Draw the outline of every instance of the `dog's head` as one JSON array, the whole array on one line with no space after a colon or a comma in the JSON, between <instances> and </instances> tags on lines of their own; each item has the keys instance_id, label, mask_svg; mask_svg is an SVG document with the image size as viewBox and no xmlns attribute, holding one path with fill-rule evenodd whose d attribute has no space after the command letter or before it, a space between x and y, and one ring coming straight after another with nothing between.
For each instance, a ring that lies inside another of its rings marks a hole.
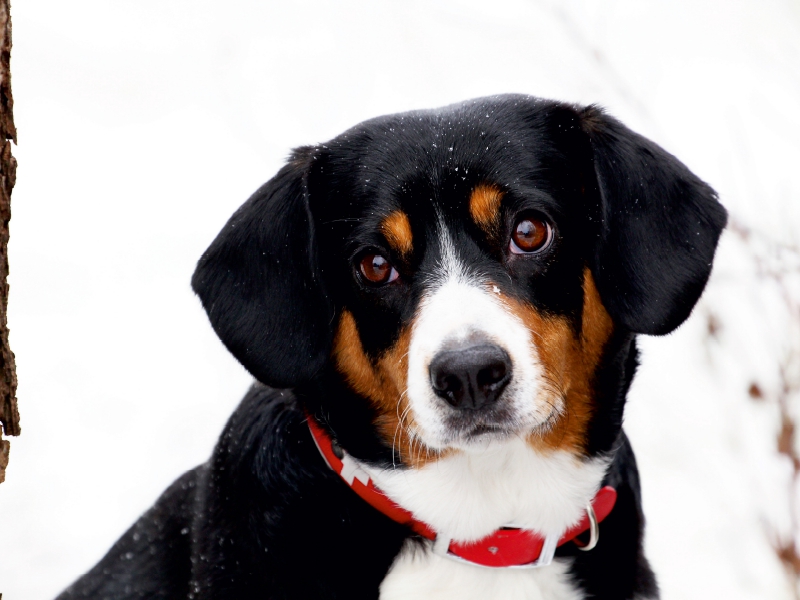
<instances>
[{"instance_id":1,"label":"dog's head","mask_svg":"<svg viewBox=\"0 0 800 600\"><path fill-rule=\"evenodd\" d=\"M398 449L402 461L413 464L424 447L426 456L481 448L485 441L511 435L528 437L531 444L585 452L590 422L597 412L596 373L611 336L669 333L686 319L705 286L726 216L713 191L674 157L595 107L582 108L523 96L506 96L475 100L441 109L387 116L365 122L323 145L296 150L286 166L235 213L200 261L192 282L218 335L240 362L260 381L276 387L298 387L333 378L322 410L330 421L358 405L384 446Z\"/></svg>"}]
</instances>

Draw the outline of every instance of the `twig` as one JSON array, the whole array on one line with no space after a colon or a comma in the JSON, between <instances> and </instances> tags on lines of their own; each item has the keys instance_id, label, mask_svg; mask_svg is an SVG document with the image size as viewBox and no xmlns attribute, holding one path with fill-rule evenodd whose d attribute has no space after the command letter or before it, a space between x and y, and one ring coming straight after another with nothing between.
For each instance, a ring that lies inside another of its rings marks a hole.
<instances>
[{"instance_id":1,"label":"twig","mask_svg":"<svg viewBox=\"0 0 800 600\"><path fill-rule=\"evenodd\" d=\"M773 535L773 546L777 555L792 580L792 587L795 597L800 600L800 550L798 542L800 531L800 456L798 452L798 431L796 419L792 411L793 400L800 398L800 348L797 343L800 338L800 300L793 291L790 278L800 276L800 249L796 245L777 242L757 231L747 227L735 219L731 219L729 230L735 234L746 244L754 259L757 273L761 277L773 281L788 312L790 328L794 330L795 335L790 335L790 346L778 363L779 383L778 389L767 396L761 387L755 382L750 385L749 394L756 399L772 399L779 411L780 427L777 436L777 451L791 462L792 472L789 493L791 532L789 539L783 539L778 535Z\"/></svg>"}]
</instances>

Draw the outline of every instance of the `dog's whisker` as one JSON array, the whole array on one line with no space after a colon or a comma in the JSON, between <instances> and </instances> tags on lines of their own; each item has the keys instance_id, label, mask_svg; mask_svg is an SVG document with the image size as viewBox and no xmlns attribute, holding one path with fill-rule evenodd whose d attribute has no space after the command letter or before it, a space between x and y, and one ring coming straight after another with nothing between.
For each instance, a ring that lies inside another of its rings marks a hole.
<instances>
[{"instance_id":1,"label":"dog's whisker","mask_svg":"<svg viewBox=\"0 0 800 600\"><path fill-rule=\"evenodd\" d=\"M394 461L394 455L395 445L397 438L398 433L404 430L403 423L411 407L409 403L404 410L402 414L398 414L398 420L393 439L392 448L393 466L396 470L396 464ZM397 412L399 413L400 400L398 401L397 408ZM402 455L400 455L400 459L402 460Z\"/></svg>"}]
</instances>

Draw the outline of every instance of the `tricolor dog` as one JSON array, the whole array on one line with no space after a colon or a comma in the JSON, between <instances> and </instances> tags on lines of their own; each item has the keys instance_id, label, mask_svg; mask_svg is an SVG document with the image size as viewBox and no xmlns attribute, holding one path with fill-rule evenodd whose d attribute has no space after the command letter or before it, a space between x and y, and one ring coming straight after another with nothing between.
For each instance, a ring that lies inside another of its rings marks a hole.
<instances>
[{"instance_id":1,"label":"tricolor dog","mask_svg":"<svg viewBox=\"0 0 800 600\"><path fill-rule=\"evenodd\" d=\"M705 286L726 215L713 190L668 153L600 110L512 94L368 120L326 143L294 150L287 164L234 214L199 261L192 283L219 338L257 380L228 423L209 461L180 477L90 572L63 593L61 599L193 598L198 600L337 599L656 599L656 580L642 552L643 519L635 457L622 429L624 401L637 365L636 334L662 335L685 321Z\"/></svg>"}]
</instances>

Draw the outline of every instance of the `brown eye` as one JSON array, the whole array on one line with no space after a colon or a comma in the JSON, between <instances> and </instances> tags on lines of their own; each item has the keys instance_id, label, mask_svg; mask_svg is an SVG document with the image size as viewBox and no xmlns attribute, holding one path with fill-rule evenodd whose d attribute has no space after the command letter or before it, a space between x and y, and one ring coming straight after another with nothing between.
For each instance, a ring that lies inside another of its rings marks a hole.
<instances>
[{"instance_id":1,"label":"brown eye","mask_svg":"<svg viewBox=\"0 0 800 600\"><path fill-rule=\"evenodd\" d=\"M510 251L516 254L533 253L545 249L551 241L552 237L552 227L546 221L531 216L527 216L517 221L514 227L510 244Z\"/></svg>"},{"instance_id":2,"label":"brown eye","mask_svg":"<svg viewBox=\"0 0 800 600\"><path fill-rule=\"evenodd\" d=\"M369 252L360 258L359 266L361 274L370 282L376 284L380 284L387 283L394 280L398 277L398 273L391 265L387 259L381 255L373 252Z\"/></svg>"}]
</instances>

